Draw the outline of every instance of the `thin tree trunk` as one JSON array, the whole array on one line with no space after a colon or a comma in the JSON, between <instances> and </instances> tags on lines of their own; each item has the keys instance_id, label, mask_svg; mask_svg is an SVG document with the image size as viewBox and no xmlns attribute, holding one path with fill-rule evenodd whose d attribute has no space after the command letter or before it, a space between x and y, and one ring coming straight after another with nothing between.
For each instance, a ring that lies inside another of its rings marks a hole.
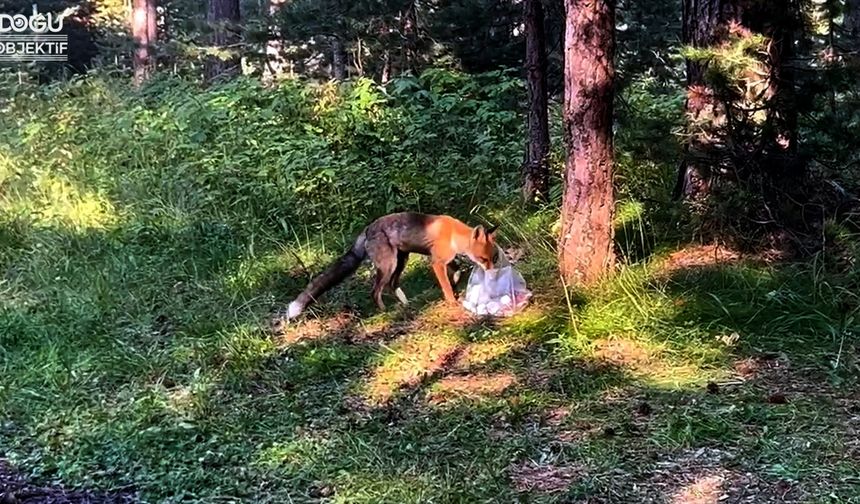
<instances>
[{"instance_id":1,"label":"thin tree trunk","mask_svg":"<svg viewBox=\"0 0 860 504\"><path fill-rule=\"evenodd\" d=\"M211 45L222 50L232 52L236 50L235 45L240 41L238 33L240 17L239 0L209 0L207 20L212 30L211 39ZM234 55L223 54L218 57L212 56L207 59L205 71L207 80L211 81L216 79L235 76L241 72L240 59Z\"/></svg>"},{"instance_id":2,"label":"thin tree trunk","mask_svg":"<svg viewBox=\"0 0 860 504\"><path fill-rule=\"evenodd\" d=\"M339 37L333 36L331 39L332 63L332 68L331 75L333 79L341 81L346 79L347 75L346 66L346 60L347 58L343 43Z\"/></svg>"},{"instance_id":3,"label":"thin tree trunk","mask_svg":"<svg viewBox=\"0 0 860 504\"><path fill-rule=\"evenodd\" d=\"M403 12L401 22L402 26L404 58L403 59L403 68L407 69L414 74L417 73L418 65L417 57L418 39L417 14L417 9L416 0L409 0L406 10Z\"/></svg>"},{"instance_id":4,"label":"thin tree trunk","mask_svg":"<svg viewBox=\"0 0 860 504\"><path fill-rule=\"evenodd\" d=\"M524 11L526 42L526 65L529 106L528 119L529 138L524 173L523 193L526 201L546 200L548 196L549 174L548 159L549 139L547 85L547 67L546 44L544 29L544 14L541 0L525 0Z\"/></svg>"},{"instance_id":5,"label":"thin tree trunk","mask_svg":"<svg viewBox=\"0 0 860 504\"><path fill-rule=\"evenodd\" d=\"M283 46L280 30L277 20L277 16L286 0L269 0L268 5L268 12L270 31L271 35L266 44L266 60L264 70L264 79L269 81L274 80L283 75L288 67L288 63L284 57L282 52Z\"/></svg>"},{"instance_id":6,"label":"thin tree trunk","mask_svg":"<svg viewBox=\"0 0 860 504\"><path fill-rule=\"evenodd\" d=\"M383 65L381 73L381 83L385 84L389 82L391 77L391 60L390 51L385 48L383 56Z\"/></svg>"},{"instance_id":7,"label":"thin tree trunk","mask_svg":"<svg viewBox=\"0 0 860 504\"><path fill-rule=\"evenodd\" d=\"M356 71L358 77L363 77L364 75L363 59L362 55L363 51L363 46L361 38L357 38L355 54L353 61L355 65Z\"/></svg>"},{"instance_id":8,"label":"thin tree trunk","mask_svg":"<svg viewBox=\"0 0 860 504\"><path fill-rule=\"evenodd\" d=\"M155 68L156 60L154 45L157 39L156 16L157 16L155 0L133 0L132 29L135 45L133 61L134 73L134 83L137 87L150 77Z\"/></svg>"},{"instance_id":9,"label":"thin tree trunk","mask_svg":"<svg viewBox=\"0 0 860 504\"><path fill-rule=\"evenodd\" d=\"M614 92L615 14L615 0L565 0L566 15L564 120L568 154L565 170L559 249L560 268L564 278L575 283L591 283L603 276L614 264L613 223L614 207L613 166L614 162L612 125Z\"/></svg>"}]
</instances>

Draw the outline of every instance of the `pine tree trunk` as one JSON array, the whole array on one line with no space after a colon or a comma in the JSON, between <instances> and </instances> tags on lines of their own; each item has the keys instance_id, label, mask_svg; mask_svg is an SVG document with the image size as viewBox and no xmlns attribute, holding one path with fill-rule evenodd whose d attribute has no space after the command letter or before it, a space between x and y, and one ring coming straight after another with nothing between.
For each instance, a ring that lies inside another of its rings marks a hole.
<instances>
[{"instance_id":1,"label":"pine tree trunk","mask_svg":"<svg viewBox=\"0 0 860 504\"><path fill-rule=\"evenodd\" d=\"M240 17L239 0L209 0L207 20L212 31L210 43L213 47L232 52L236 50L235 45L240 41L238 33ZM236 56L229 56L224 54L219 57L212 56L207 59L205 70L207 80L211 81L221 78L233 77L241 72L240 59Z\"/></svg>"},{"instance_id":2,"label":"pine tree trunk","mask_svg":"<svg viewBox=\"0 0 860 504\"><path fill-rule=\"evenodd\" d=\"M415 74L418 69L417 52L418 45L417 6L415 0L409 0L406 9L403 13L401 22L402 26L402 31L404 39L403 44L403 67Z\"/></svg>"},{"instance_id":3,"label":"pine tree trunk","mask_svg":"<svg viewBox=\"0 0 860 504\"><path fill-rule=\"evenodd\" d=\"M264 80L270 81L274 80L283 75L286 71L288 64L282 53L283 45L281 35L277 20L277 16L285 1L286 0L268 0L268 9L269 23L271 35L266 44L266 60L264 70Z\"/></svg>"},{"instance_id":4,"label":"pine tree trunk","mask_svg":"<svg viewBox=\"0 0 860 504\"><path fill-rule=\"evenodd\" d=\"M687 200L708 195L712 167L708 159L714 156L712 143L720 129L726 126L726 111L723 103L705 80L706 65L688 59L686 63L687 87L686 111L688 140L685 146L685 155L680 168L676 188L676 196L683 196ZM707 48L723 42L728 35L726 25L729 19L739 19L741 14L740 9L732 5L732 0L683 0L683 26L682 40L685 45L697 48Z\"/></svg>"},{"instance_id":5,"label":"pine tree trunk","mask_svg":"<svg viewBox=\"0 0 860 504\"><path fill-rule=\"evenodd\" d=\"M390 81L391 77L391 60L390 51L387 49L385 49L383 55L383 64L381 72L381 83L386 84Z\"/></svg>"},{"instance_id":6,"label":"pine tree trunk","mask_svg":"<svg viewBox=\"0 0 860 504\"><path fill-rule=\"evenodd\" d=\"M524 180L523 191L525 200L531 202L537 199L546 200L548 196L549 174L548 160L549 146L547 84L547 67L546 44L544 29L544 14L541 0L525 0L524 11L526 42L526 68L529 105L528 122L529 137L526 160L524 167Z\"/></svg>"},{"instance_id":7,"label":"pine tree trunk","mask_svg":"<svg viewBox=\"0 0 860 504\"><path fill-rule=\"evenodd\" d=\"M335 36L331 38L332 64L332 68L331 75L333 79L340 81L345 80L347 77L346 62L347 58L343 43L340 38Z\"/></svg>"},{"instance_id":8,"label":"pine tree trunk","mask_svg":"<svg viewBox=\"0 0 860 504\"><path fill-rule=\"evenodd\" d=\"M591 283L603 276L614 264L613 224L614 206L613 167L614 162L612 124L613 110L615 4L614 0L566 0L564 123L568 154L565 171L559 252L561 273L569 281L576 283Z\"/></svg>"},{"instance_id":9,"label":"pine tree trunk","mask_svg":"<svg viewBox=\"0 0 860 504\"><path fill-rule=\"evenodd\" d=\"M156 60L154 46L157 39L156 16L157 16L155 0L133 0L132 30L135 46L133 59L134 77L134 83L137 87L150 77L155 68Z\"/></svg>"},{"instance_id":10,"label":"pine tree trunk","mask_svg":"<svg viewBox=\"0 0 860 504\"><path fill-rule=\"evenodd\" d=\"M778 163L768 163L768 167L798 167L794 161L798 151L798 116L795 92L795 76L791 60L794 56L794 28L800 16L800 8L794 0L787 0L771 7L770 15L765 16L773 21L771 28L764 29L763 33L769 38L767 67L769 71L768 88L765 95L768 105L768 125L772 132L766 139L765 154L782 161ZM776 172L772 176L796 175Z\"/></svg>"},{"instance_id":11,"label":"pine tree trunk","mask_svg":"<svg viewBox=\"0 0 860 504\"><path fill-rule=\"evenodd\" d=\"M845 5L846 11L843 24L846 33L855 47L860 46L860 0L846 0Z\"/></svg>"}]
</instances>

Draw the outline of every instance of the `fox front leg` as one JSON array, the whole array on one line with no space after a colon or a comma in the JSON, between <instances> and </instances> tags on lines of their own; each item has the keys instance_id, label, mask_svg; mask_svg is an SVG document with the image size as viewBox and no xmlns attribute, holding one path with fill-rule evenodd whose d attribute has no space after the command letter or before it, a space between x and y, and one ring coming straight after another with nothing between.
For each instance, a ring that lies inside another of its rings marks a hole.
<instances>
[{"instance_id":1,"label":"fox front leg","mask_svg":"<svg viewBox=\"0 0 860 504\"><path fill-rule=\"evenodd\" d=\"M433 262L432 267L438 282L443 292L445 301L451 303L456 303L456 299L447 274L447 264L443 262Z\"/></svg>"}]
</instances>

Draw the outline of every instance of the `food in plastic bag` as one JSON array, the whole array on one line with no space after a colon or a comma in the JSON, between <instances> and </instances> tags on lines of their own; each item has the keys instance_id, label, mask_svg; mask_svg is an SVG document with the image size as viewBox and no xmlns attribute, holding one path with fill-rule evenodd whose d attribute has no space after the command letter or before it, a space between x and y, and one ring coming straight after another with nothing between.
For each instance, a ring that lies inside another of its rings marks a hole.
<instances>
[{"instance_id":1,"label":"food in plastic bag","mask_svg":"<svg viewBox=\"0 0 860 504\"><path fill-rule=\"evenodd\" d=\"M512 266L502 250L498 248L498 259L492 270L486 271L479 267L474 267L469 279L462 304L468 310L479 315L506 316L512 315L521 309L526 305L532 294L526 287L525 280Z\"/></svg>"}]
</instances>

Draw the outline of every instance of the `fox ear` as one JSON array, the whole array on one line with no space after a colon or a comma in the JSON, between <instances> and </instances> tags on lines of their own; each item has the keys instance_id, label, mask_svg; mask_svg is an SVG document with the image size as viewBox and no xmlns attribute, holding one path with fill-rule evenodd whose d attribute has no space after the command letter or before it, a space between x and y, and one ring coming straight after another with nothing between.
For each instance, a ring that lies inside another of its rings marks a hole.
<instances>
[{"instance_id":1,"label":"fox ear","mask_svg":"<svg viewBox=\"0 0 860 504\"><path fill-rule=\"evenodd\" d=\"M479 225L474 228L473 235L473 239L476 240L480 240L482 236L486 234L486 232L483 226Z\"/></svg>"},{"instance_id":2,"label":"fox ear","mask_svg":"<svg viewBox=\"0 0 860 504\"><path fill-rule=\"evenodd\" d=\"M495 225L491 227L486 231L488 238L494 238L499 226Z\"/></svg>"}]
</instances>

